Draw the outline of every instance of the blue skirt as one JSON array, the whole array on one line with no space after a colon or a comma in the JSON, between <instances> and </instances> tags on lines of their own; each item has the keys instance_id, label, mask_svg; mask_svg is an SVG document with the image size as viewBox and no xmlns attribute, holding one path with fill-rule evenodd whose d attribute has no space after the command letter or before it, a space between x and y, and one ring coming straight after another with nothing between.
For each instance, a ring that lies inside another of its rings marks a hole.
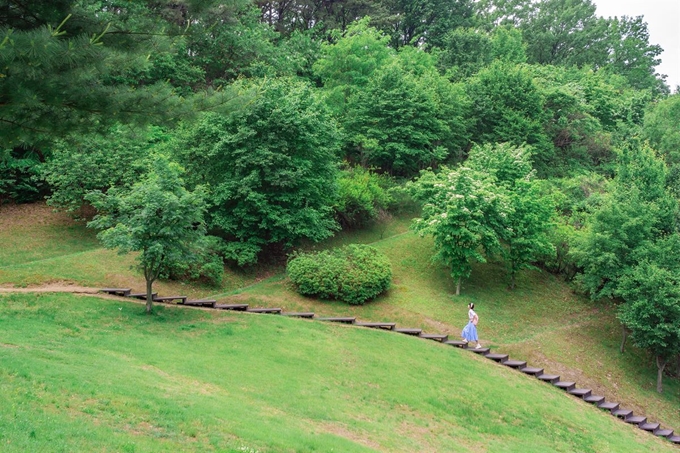
<instances>
[{"instance_id":1,"label":"blue skirt","mask_svg":"<svg viewBox=\"0 0 680 453\"><path fill-rule=\"evenodd\" d=\"M465 327L462 331L461 335L463 339L467 340L468 341L478 341L478 335L477 330L475 325L470 321Z\"/></svg>"}]
</instances>

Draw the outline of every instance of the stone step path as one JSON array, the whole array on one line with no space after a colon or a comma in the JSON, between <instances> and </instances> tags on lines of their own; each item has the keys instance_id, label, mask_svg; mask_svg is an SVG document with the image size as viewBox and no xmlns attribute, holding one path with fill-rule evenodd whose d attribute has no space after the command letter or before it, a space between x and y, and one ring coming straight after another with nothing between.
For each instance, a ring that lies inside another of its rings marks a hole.
<instances>
[{"instance_id":1,"label":"stone step path","mask_svg":"<svg viewBox=\"0 0 680 453\"><path fill-rule=\"evenodd\" d=\"M567 393L584 401L593 404L600 409L609 411L611 415L654 435L668 439L672 443L680 445L680 435L676 435L672 429L661 428L660 424L655 422L649 422L646 417L634 414L632 410L621 408L619 403L607 401L604 396L592 395L591 389L577 387L575 382L561 380L559 375L547 374L544 369L528 366L526 361L510 359L508 354L492 353L490 349L485 347L471 348L465 340L450 340L447 334L425 333L419 328L402 328L391 322L357 322L355 317L318 317L312 312L283 312L282 308L270 308L258 307L252 308L247 304L218 304L215 300L209 299L188 300L187 296L170 296L160 297L153 292L153 301L167 303L177 299L176 305L223 310L239 311L260 314L276 314L285 316L348 324L361 327L371 328L391 331L420 338L439 342L445 345L467 350L552 385L563 390ZM117 296L141 299L146 299L146 293L133 293L131 288L104 288L99 291Z\"/></svg>"}]
</instances>

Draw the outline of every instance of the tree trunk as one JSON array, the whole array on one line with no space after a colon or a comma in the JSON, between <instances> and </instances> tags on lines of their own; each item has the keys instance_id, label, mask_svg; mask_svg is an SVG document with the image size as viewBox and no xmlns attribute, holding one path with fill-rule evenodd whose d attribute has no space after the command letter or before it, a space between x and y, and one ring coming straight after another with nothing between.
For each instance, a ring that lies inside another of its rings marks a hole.
<instances>
[{"instance_id":1,"label":"tree trunk","mask_svg":"<svg viewBox=\"0 0 680 453\"><path fill-rule=\"evenodd\" d=\"M667 363L667 360L663 359L659 356L656 357L657 369L657 390L658 394L663 392L662 382L663 372L665 367Z\"/></svg>"},{"instance_id":2,"label":"tree trunk","mask_svg":"<svg viewBox=\"0 0 680 453\"><path fill-rule=\"evenodd\" d=\"M515 274L513 271L511 274L511 282L510 289L513 290L515 289Z\"/></svg>"},{"instance_id":3,"label":"tree trunk","mask_svg":"<svg viewBox=\"0 0 680 453\"><path fill-rule=\"evenodd\" d=\"M153 279L148 279L147 277L146 282L146 311L147 315L152 313L153 293L152 289Z\"/></svg>"},{"instance_id":4,"label":"tree trunk","mask_svg":"<svg viewBox=\"0 0 680 453\"><path fill-rule=\"evenodd\" d=\"M458 296L460 295L461 279L463 278L459 277L457 281L456 290L456 296Z\"/></svg>"},{"instance_id":5,"label":"tree trunk","mask_svg":"<svg viewBox=\"0 0 680 453\"><path fill-rule=\"evenodd\" d=\"M627 330L624 324L621 324L622 328L622 339L620 347L620 352L623 353L625 352L625 345L627 338Z\"/></svg>"}]
</instances>

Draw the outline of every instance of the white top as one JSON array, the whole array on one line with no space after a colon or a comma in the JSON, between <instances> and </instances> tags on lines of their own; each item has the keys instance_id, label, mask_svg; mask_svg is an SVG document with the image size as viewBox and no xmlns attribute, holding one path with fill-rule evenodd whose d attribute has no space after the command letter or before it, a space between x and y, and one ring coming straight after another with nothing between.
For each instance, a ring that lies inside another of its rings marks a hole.
<instances>
[{"instance_id":1,"label":"white top","mask_svg":"<svg viewBox=\"0 0 680 453\"><path fill-rule=\"evenodd\" d=\"M469 309L468 316L469 316L469 320L471 323L476 316L477 318L477 315L475 311L473 309Z\"/></svg>"}]
</instances>

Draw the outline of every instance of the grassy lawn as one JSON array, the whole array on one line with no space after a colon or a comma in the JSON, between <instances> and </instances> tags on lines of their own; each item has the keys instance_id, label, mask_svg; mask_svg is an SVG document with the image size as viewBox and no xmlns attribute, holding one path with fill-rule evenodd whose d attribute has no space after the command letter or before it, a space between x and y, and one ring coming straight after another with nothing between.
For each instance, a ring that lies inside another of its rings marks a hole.
<instances>
[{"instance_id":1,"label":"grassy lawn","mask_svg":"<svg viewBox=\"0 0 680 453\"><path fill-rule=\"evenodd\" d=\"M640 452L676 451L671 444L642 432L548 385L470 353L442 345L392 333L281 317L159 307L156 316L145 316L139 303L60 294L0 295L0 444L3 452L49 451L146 452L176 451L255 452L412 452L416 451L487 452Z\"/></svg>"},{"instance_id":2,"label":"grassy lawn","mask_svg":"<svg viewBox=\"0 0 680 453\"><path fill-rule=\"evenodd\" d=\"M192 297L213 297L223 302L247 302L257 306L279 306L288 311L312 311L324 315L352 315L364 320L397 322L403 327L420 327L429 332L444 333L457 337L467 318L467 302L475 302L481 318L480 335L485 345L575 382L667 427L680 429L680 386L677 380L665 379L665 393L659 395L655 390L656 369L651 357L629 345L625 354L619 354L620 329L613 307L606 303L595 303L575 294L558 278L542 272L524 272L519 277L516 290L509 292L503 266L495 263L474 266L472 277L463 283L462 295L455 298L453 281L444 267L429 260L433 252L431 239L419 237L408 231L409 219L406 215L387 224L339 235L330 241L305 248L322 248L352 243L372 243L388 255L393 265L393 285L387 294L364 306L355 307L332 301L320 301L299 296L293 289L280 268L275 266L236 272L228 271L222 285L216 288L178 282L159 282L154 289L165 295L182 293ZM143 290L143 278L131 269L135 257L123 256L100 248L91 231L42 205L0 207L0 242L8 246L0 248L0 284L22 286L64 281L90 286L125 286Z\"/></svg>"}]
</instances>

